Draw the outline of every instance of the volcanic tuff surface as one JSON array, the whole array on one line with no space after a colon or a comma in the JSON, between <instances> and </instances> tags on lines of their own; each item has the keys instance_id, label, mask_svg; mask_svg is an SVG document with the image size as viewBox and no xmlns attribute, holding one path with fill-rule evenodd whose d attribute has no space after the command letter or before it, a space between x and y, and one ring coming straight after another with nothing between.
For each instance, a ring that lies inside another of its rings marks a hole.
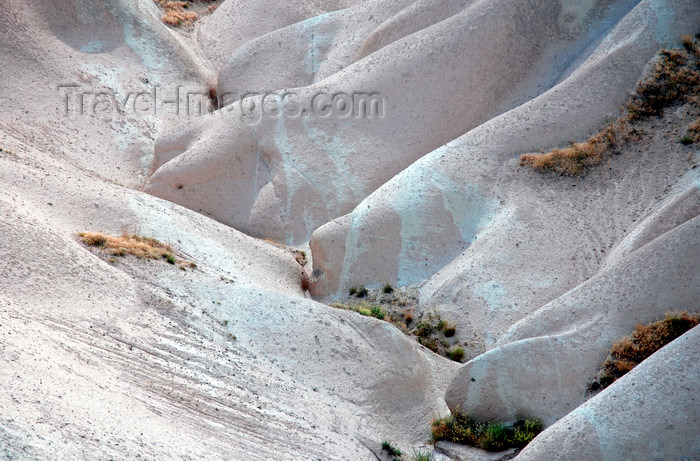
<instances>
[{"instance_id":1,"label":"volcanic tuff surface","mask_svg":"<svg viewBox=\"0 0 700 461\"><path fill-rule=\"evenodd\" d=\"M1 41L0 185L0 459L378 459L384 439L408 452L429 443L430 420L454 410L468 412L478 419L508 421L524 414L542 419L548 428L515 459L700 459L700 376L697 327L670 344L601 393L587 400L587 389L616 339L672 310L700 311L700 149L678 142L698 115L689 105L672 107L640 124L643 134L581 177L542 174L519 164L519 155L586 139L615 118L663 47L681 47L681 35L699 33L700 7L695 0L589 1L549 0L228 0L191 6L200 16L191 26L167 27L154 0L12 0L5 2ZM456 340L465 345L464 365L433 353L390 323L326 305L360 284L375 289L385 284L410 289L415 315L432 310L457 325ZM80 243L80 231L146 235L171 245L179 258L197 263L191 267L110 255ZM376 116L287 112L278 98L262 94L290 94L303 106L319 95L379 95L382 104ZM215 95L219 110L206 110Z\"/></svg>"}]
</instances>

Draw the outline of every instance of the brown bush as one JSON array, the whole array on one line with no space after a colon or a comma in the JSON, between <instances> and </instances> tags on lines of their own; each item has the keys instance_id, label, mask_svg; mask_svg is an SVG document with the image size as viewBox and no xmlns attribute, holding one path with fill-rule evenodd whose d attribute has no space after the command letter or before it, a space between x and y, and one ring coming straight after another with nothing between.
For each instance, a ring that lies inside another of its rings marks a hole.
<instances>
[{"instance_id":1,"label":"brown bush","mask_svg":"<svg viewBox=\"0 0 700 461\"><path fill-rule=\"evenodd\" d=\"M164 11L162 17L163 23L176 27L185 24L192 24L197 18L197 14L190 11L185 11L189 6L189 2L181 1L154 0L156 4L162 7Z\"/></svg>"},{"instance_id":2,"label":"brown bush","mask_svg":"<svg viewBox=\"0 0 700 461\"><path fill-rule=\"evenodd\" d=\"M700 323L700 316L683 311L666 314L664 319L644 325L637 325L631 336L627 336L614 343L600 373L590 387L591 391L606 387L619 378L623 376L640 363L657 351Z\"/></svg>"},{"instance_id":3,"label":"brown bush","mask_svg":"<svg viewBox=\"0 0 700 461\"><path fill-rule=\"evenodd\" d=\"M652 116L661 116L665 108L673 104L685 102L691 94L696 93L700 84L700 75L697 70L696 64L689 53L685 50L662 50L660 58L656 62L651 76L638 84L636 91L627 107L630 119L634 120Z\"/></svg>"},{"instance_id":4,"label":"brown bush","mask_svg":"<svg viewBox=\"0 0 700 461\"><path fill-rule=\"evenodd\" d=\"M553 172L567 176L574 176L583 172L586 168L599 164L607 153L618 144L629 140L634 133L627 121L621 118L607 126L599 133L580 143L575 143L568 147L554 149L546 153L523 154L520 158L520 165L530 165L536 170L542 172Z\"/></svg>"},{"instance_id":5,"label":"brown bush","mask_svg":"<svg viewBox=\"0 0 700 461\"><path fill-rule=\"evenodd\" d=\"M193 269L197 267L194 262L189 262L176 258L174 250L170 245L164 244L153 238L130 234L125 233L120 236L112 236L99 232L80 232L78 235L83 243L89 246L97 247L113 256L122 256L133 255L140 259L163 259L173 265L178 264L180 268L184 270L188 266Z\"/></svg>"},{"instance_id":6,"label":"brown bush","mask_svg":"<svg viewBox=\"0 0 700 461\"><path fill-rule=\"evenodd\" d=\"M684 36L683 41L685 49L662 50L650 76L639 83L626 108L626 114L606 126L602 131L583 142L575 143L565 148L555 148L548 152L523 154L520 158L520 166L528 165L540 172L552 172L567 176L577 176L590 167L600 164L615 147L635 138L638 132L634 126L638 121L651 116L662 116L665 108L674 104L689 102L697 106L700 102L700 69L698 60L700 49L696 40L689 36ZM700 132L696 140L700 140ZM692 133L691 138L697 136Z\"/></svg>"},{"instance_id":7,"label":"brown bush","mask_svg":"<svg viewBox=\"0 0 700 461\"><path fill-rule=\"evenodd\" d=\"M689 128L690 138L691 138L693 142L700 143L700 118L697 118L695 121L690 124Z\"/></svg>"}]
</instances>

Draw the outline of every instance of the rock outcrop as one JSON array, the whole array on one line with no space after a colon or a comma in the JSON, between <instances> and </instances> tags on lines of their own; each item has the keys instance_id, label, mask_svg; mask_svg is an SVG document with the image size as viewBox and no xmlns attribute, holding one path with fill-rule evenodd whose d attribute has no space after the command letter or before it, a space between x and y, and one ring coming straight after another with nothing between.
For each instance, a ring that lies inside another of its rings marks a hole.
<instances>
[{"instance_id":1,"label":"rock outcrop","mask_svg":"<svg viewBox=\"0 0 700 461\"><path fill-rule=\"evenodd\" d=\"M700 455L698 432L700 417L698 397L700 393L700 368L697 357L700 352L700 328L695 328L659 351L603 392L577 408L541 434L515 458L520 461L548 459L553 461L575 459L583 461L606 459L697 459Z\"/></svg>"},{"instance_id":2,"label":"rock outcrop","mask_svg":"<svg viewBox=\"0 0 700 461\"><path fill-rule=\"evenodd\" d=\"M698 328L667 346L603 392L586 402L586 389L616 339L671 310L696 310L700 292L700 154L695 143L680 143L698 114L679 105L643 123L643 134L580 178L542 175L519 165L518 155L586 138L614 117L661 47L680 45L682 34L698 33L700 10L697 0L293 0L235 0L186 3L200 15L195 23L164 25L160 0L13 0L2 4L0 145L0 459L241 459L245 460L378 459L385 439L407 453L428 444L431 419L461 410L479 419L509 420L524 412L551 426L520 454L519 459L697 458ZM465 348L464 365L433 353L393 324L321 303L345 297L349 286L396 285L396 307L410 327L430 308L455 325L451 343ZM80 243L80 231L139 234L160 240L193 266L117 255ZM471 456L476 451L442 443L434 456Z\"/></svg>"},{"instance_id":3,"label":"rock outcrop","mask_svg":"<svg viewBox=\"0 0 700 461\"><path fill-rule=\"evenodd\" d=\"M693 309L700 294L700 216L695 217L664 233L575 289L560 297L514 325L499 341L499 345L467 363L461 370L447 391L446 400L451 409L487 419L509 420L520 414L537 416L549 425L567 414L584 402L587 390L613 343L633 330L635 325L656 320L669 311Z\"/></svg>"}]
</instances>

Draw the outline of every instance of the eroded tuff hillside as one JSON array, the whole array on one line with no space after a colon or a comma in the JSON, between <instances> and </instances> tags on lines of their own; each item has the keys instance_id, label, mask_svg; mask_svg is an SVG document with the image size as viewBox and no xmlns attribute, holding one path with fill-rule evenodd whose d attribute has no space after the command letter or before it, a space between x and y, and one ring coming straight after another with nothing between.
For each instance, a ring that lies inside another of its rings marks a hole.
<instances>
[{"instance_id":1,"label":"eroded tuff hillside","mask_svg":"<svg viewBox=\"0 0 700 461\"><path fill-rule=\"evenodd\" d=\"M0 382L0 457L11 459L384 459L381 442L389 439L408 456L415 447L429 450L430 421L453 410L481 420L511 421L522 414L541 419L547 428L517 459L698 458L700 414L696 327L588 401L588 388L614 341L671 310L700 310L700 186L698 141L679 143L699 116L696 98L643 121L638 136L600 164L575 177L542 174L520 164L520 155L587 139L619 115L639 79L649 75L660 48L682 46L682 36L700 32L700 6L694 1L432 0L296 1L234 0L171 6L194 13L197 19L163 22L165 3L148 0L10 0L0 32L3 109L0 113ZM435 309L457 327L454 341L465 346L464 365L435 354L388 322L320 303L346 298L350 286L410 288L415 314ZM145 235L167 244L166 255L149 261L83 244L78 232ZM362 117L333 102L336 95L370 97Z\"/></svg>"}]
</instances>

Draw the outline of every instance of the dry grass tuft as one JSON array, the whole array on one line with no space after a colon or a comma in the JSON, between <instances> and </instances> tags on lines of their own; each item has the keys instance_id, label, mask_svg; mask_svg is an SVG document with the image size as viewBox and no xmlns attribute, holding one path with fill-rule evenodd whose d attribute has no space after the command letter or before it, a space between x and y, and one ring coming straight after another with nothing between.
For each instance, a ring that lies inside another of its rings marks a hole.
<instances>
[{"instance_id":1,"label":"dry grass tuft","mask_svg":"<svg viewBox=\"0 0 700 461\"><path fill-rule=\"evenodd\" d=\"M132 255L140 259L154 259L158 260L163 259L173 265L177 264L183 271L188 266L193 269L197 267L194 262L189 262L176 258L174 250L170 245L164 244L153 238L140 236L135 234L129 234L125 233L120 236L112 236L99 232L80 232L78 235L83 243L89 246L97 247L113 256L123 256Z\"/></svg>"},{"instance_id":2,"label":"dry grass tuft","mask_svg":"<svg viewBox=\"0 0 700 461\"><path fill-rule=\"evenodd\" d=\"M183 24L190 25L197 19L197 14L193 12L184 10L189 8L190 3L183 1L154 0L154 2L163 8L164 12L162 19L164 23L175 27L183 25Z\"/></svg>"},{"instance_id":3,"label":"dry grass tuft","mask_svg":"<svg viewBox=\"0 0 700 461\"><path fill-rule=\"evenodd\" d=\"M580 143L573 143L570 147L554 149L546 153L525 154L520 157L520 165L530 165L536 170L542 172L554 172L561 175L572 176L580 174L587 168L601 163L607 153L617 145L632 139L637 133L623 117L607 126L599 133Z\"/></svg>"},{"instance_id":4,"label":"dry grass tuft","mask_svg":"<svg viewBox=\"0 0 700 461\"><path fill-rule=\"evenodd\" d=\"M700 143L700 118L698 118L693 122L691 123L688 129L690 135L689 136L692 141L696 143Z\"/></svg>"},{"instance_id":5,"label":"dry grass tuft","mask_svg":"<svg viewBox=\"0 0 700 461\"><path fill-rule=\"evenodd\" d=\"M307 264L308 260L307 259L306 252L301 250L292 250L295 258L296 262L303 267Z\"/></svg>"},{"instance_id":6,"label":"dry grass tuft","mask_svg":"<svg viewBox=\"0 0 700 461\"><path fill-rule=\"evenodd\" d=\"M660 57L656 62L651 76L638 84L636 91L627 107L630 120L637 120L652 116L661 116L665 108L676 103L683 103L693 94L697 94L700 83L700 76L694 57L695 53L684 50L662 50ZM698 45L694 41L689 48L695 50Z\"/></svg>"},{"instance_id":7,"label":"dry grass tuft","mask_svg":"<svg viewBox=\"0 0 700 461\"><path fill-rule=\"evenodd\" d=\"M601 371L589 388L591 392L608 386L617 379L621 377L654 353L700 323L700 316L683 311L666 314L664 319L644 325L637 325L631 336L623 337L613 345Z\"/></svg>"},{"instance_id":8,"label":"dry grass tuft","mask_svg":"<svg viewBox=\"0 0 700 461\"><path fill-rule=\"evenodd\" d=\"M635 126L636 122L652 116L662 116L665 108L673 105L689 102L697 108L700 103L700 48L697 41L691 36L683 36L684 49L662 50L650 76L639 83L626 108L626 114L606 126L602 131L583 142L575 143L565 148L557 148L547 152L523 154L520 158L520 165L528 165L540 172L552 172L567 176L577 176L590 167L600 164L613 149L636 138L639 133Z\"/></svg>"},{"instance_id":9,"label":"dry grass tuft","mask_svg":"<svg viewBox=\"0 0 700 461\"><path fill-rule=\"evenodd\" d=\"M687 34L680 37L683 45L686 50L692 52L694 47L694 39L692 35Z\"/></svg>"}]
</instances>

